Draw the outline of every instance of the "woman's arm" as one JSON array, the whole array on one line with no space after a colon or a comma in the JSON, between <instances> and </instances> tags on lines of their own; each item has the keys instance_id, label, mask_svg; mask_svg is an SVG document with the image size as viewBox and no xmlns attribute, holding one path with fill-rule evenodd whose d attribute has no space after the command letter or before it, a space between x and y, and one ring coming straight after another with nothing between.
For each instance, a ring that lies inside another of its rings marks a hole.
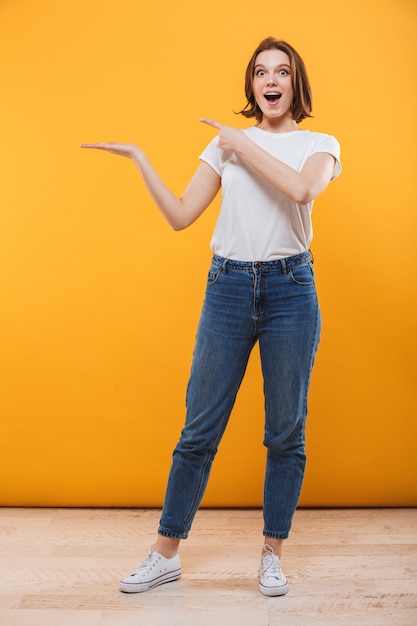
<instances>
[{"instance_id":1,"label":"woman's arm","mask_svg":"<svg viewBox=\"0 0 417 626\"><path fill-rule=\"evenodd\" d=\"M144 153L139 147L133 144L121 144L112 142L108 143L82 144L81 148L90 148L102 150L118 155L130 158L138 169L151 196L165 218L174 230L181 230L188 227L200 216L213 200L219 190L221 181L219 176L208 164L201 162L190 182L181 197L177 198L165 185Z\"/></svg>"},{"instance_id":2,"label":"woman's arm","mask_svg":"<svg viewBox=\"0 0 417 626\"><path fill-rule=\"evenodd\" d=\"M267 152L246 136L244 132L238 129L222 125L207 119L200 120L214 127L219 130L219 147L224 150L232 151L239 155L271 185L278 191L299 204L307 204L316 198L328 185L332 177L335 160L333 156L327 153L317 153L309 157L300 173Z\"/></svg>"}]
</instances>

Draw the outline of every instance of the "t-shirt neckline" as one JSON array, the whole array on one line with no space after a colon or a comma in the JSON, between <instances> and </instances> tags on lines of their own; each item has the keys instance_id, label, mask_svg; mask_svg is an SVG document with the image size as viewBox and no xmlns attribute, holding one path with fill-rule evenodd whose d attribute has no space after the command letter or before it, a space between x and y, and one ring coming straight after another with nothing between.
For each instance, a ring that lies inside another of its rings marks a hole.
<instances>
[{"instance_id":1,"label":"t-shirt neckline","mask_svg":"<svg viewBox=\"0 0 417 626\"><path fill-rule=\"evenodd\" d=\"M276 136L289 135L294 133L307 132L309 132L307 130L303 129L295 129L290 131L276 132L270 131L263 129L262 129L255 125L254 125L248 128L248 130L252 129L263 134L269 135L278 135Z\"/></svg>"}]
</instances>

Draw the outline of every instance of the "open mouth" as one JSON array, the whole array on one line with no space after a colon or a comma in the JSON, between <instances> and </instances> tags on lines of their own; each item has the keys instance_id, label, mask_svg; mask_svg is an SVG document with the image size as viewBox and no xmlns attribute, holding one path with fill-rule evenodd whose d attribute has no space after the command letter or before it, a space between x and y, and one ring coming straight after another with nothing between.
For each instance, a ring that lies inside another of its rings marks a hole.
<instances>
[{"instance_id":1,"label":"open mouth","mask_svg":"<svg viewBox=\"0 0 417 626\"><path fill-rule=\"evenodd\" d=\"M270 93L264 94L265 99L269 102L273 103L278 101L281 97L282 94L273 92L275 93Z\"/></svg>"}]
</instances>

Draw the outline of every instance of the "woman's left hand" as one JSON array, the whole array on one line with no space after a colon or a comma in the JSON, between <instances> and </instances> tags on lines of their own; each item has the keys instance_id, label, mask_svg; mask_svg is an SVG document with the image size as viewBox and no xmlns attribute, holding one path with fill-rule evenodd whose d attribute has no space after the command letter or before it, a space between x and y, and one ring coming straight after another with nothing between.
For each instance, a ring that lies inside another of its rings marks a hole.
<instances>
[{"instance_id":1,"label":"woman's left hand","mask_svg":"<svg viewBox=\"0 0 417 626\"><path fill-rule=\"evenodd\" d=\"M242 130L221 124L212 120L204 118L200 118L201 122L213 127L219 131L219 148L223 150L234 152L239 152L243 142L247 139Z\"/></svg>"}]
</instances>

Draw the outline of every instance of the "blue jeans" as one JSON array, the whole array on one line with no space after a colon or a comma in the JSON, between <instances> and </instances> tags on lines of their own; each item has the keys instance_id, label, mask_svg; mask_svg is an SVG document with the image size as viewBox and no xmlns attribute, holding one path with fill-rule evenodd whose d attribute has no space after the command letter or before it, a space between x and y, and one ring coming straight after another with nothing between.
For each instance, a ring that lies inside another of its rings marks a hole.
<instances>
[{"instance_id":1,"label":"blue jeans","mask_svg":"<svg viewBox=\"0 0 417 626\"><path fill-rule=\"evenodd\" d=\"M265 395L265 422L264 445L268 448L263 498L264 536L282 540L288 536L302 486L305 464L305 425L307 410L307 397L312 367L320 336L321 321L314 280L312 260L309 251L281 260L257 263L234 261L214 255L208 277L205 300L198 330L186 400L187 410L185 425L175 449L158 534L179 539L186 539L205 491L212 463L230 416L253 346L259 341Z\"/></svg>"}]
</instances>

